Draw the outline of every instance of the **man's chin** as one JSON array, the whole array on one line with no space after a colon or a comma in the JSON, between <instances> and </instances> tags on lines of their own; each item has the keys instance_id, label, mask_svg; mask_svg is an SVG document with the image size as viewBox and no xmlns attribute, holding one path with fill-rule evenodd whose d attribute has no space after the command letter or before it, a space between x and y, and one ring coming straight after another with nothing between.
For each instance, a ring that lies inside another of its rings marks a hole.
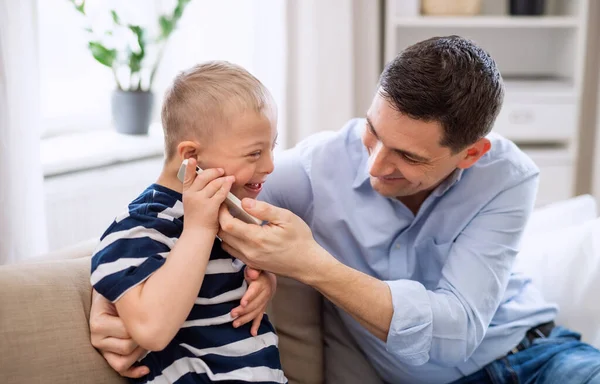
<instances>
[{"instance_id":1,"label":"man's chin","mask_svg":"<svg viewBox=\"0 0 600 384\"><path fill-rule=\"evenodd\" d=\"M371 185L376 192L385 197L390 198L395 198L407 196L413 194L406 188L393 188L389 186L381 185L377 180L371 180Z\"/></svg>"}]
</instances>

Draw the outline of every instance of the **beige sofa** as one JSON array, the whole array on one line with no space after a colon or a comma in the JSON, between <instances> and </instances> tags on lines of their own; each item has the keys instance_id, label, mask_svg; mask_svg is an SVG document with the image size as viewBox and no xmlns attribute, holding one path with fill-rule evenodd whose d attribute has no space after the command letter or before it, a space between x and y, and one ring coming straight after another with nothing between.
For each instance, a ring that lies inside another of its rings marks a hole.
<instances>
[{"instance_id":1,"label":"beige sofa","mask_svg":"<svg viewBox=\"0 0 600 384\"><path fill-rule=\"evenodd\" d=\"M89 281L90 257L96 242L92 241L67 249L47 255L39 262L0 266L0 384L45 383L123 383L127 382L110 368L102 357L90 344L88 326L91 292ZM283 368L291 383L323 383L323 348L321 326L321 296L310 288L288 279L280 279L276 296L269 311L279 333Z\"/></svg>"},{"instance_id":2,"label":"beige sofa","mask_svg":"<svg viewBox=\"0 0 600 384\"><path fill-rule=\"evenodd\" d=\"M27 383L125 383L106 363L89 342L88 316L90 303L89 257L97 242L91 241L73 248L46 255L43 262L18 265L0 266L0 384ZM547 299L558 304L560 308L557 323L581 332L585 341L600 349L600 308L597 304L597 293L600 289L600 220L594 198L590 196L582 196L536 210L529 221L515 269L530 276ZM352 340L339 321L332 317L331 307L323 303L322 297L312 289L291 280L280 278L277 292L269 312L279 334L283 367L291 383L321 383L366 384L381 383Z\"/></svg>"}]
</instances>

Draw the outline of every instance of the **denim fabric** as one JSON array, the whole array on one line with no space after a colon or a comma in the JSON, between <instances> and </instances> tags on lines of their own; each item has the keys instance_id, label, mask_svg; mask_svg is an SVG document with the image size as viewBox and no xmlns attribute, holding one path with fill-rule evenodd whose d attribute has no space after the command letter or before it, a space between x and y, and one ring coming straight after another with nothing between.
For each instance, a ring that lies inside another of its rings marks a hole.
<instances>
[{"instance_id":1,"label":"denim fabric","mask_svg":"<svg viewBox=\"0 0 600 384\"><path fill-rule=\"evenodd\" d=\"M535 338L531 344L527 339L523 340L525 349L492 362L481 370L452 383L454 384L473 384L477 383L504 384L520 383L525 384L600 384L600 351L587 344L581 342L579 334L563 327L555 327L548 338Z\"/></svg>"}]
</instances>

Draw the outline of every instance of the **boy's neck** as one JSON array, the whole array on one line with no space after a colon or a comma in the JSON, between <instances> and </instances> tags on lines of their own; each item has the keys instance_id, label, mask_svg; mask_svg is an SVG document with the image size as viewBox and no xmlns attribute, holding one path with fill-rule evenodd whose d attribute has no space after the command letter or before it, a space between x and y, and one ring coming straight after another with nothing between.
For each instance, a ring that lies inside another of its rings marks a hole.
<instances>
[{"instance_id":1,"label":"boy's neck","mask_svg":"<svg viewBox=\"0 0 600 384\"><path fill-rule=\"evenodd\" d=\"M156 182L157 184L175 191L181 193L183 192L183 186L181 181L177 178L177 174L179 170L181 163L172 161L167 163L163 166L163 169Z\"/></svg>"}]
</instances>

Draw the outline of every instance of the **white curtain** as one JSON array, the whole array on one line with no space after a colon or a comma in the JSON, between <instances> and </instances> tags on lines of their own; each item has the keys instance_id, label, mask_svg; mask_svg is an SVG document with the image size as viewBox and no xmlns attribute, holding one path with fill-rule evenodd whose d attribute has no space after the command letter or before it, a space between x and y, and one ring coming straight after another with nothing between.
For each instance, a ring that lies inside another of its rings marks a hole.
<instances>
[{"instance_id":1,"label":"white curtain","mask_svg":"<svg viewBox=\"0 0 600 384\"><path fill-rule=\"evenodd\" d=\"M286 127L288 131L288 145L292 145L310 134L324 130L338 130L350 118L363 116L369 107L382 66L381 12L382 2L378 0L287 0L286 5L286 96L285 100L286 116Z\"/></svg>"},{"instance_id":2,"label":"white curtain","mask_svg":"<svg viewBox=\"0 0 600 384\"><path fill-rule=\"evenodd\" d=\"M35 257L47 250L46 225L44 210L43 178L40 158L40 131L39 74L37 51L36 0L0 0L0 264L16 262Z\"/></svg>"}]
</instances>

